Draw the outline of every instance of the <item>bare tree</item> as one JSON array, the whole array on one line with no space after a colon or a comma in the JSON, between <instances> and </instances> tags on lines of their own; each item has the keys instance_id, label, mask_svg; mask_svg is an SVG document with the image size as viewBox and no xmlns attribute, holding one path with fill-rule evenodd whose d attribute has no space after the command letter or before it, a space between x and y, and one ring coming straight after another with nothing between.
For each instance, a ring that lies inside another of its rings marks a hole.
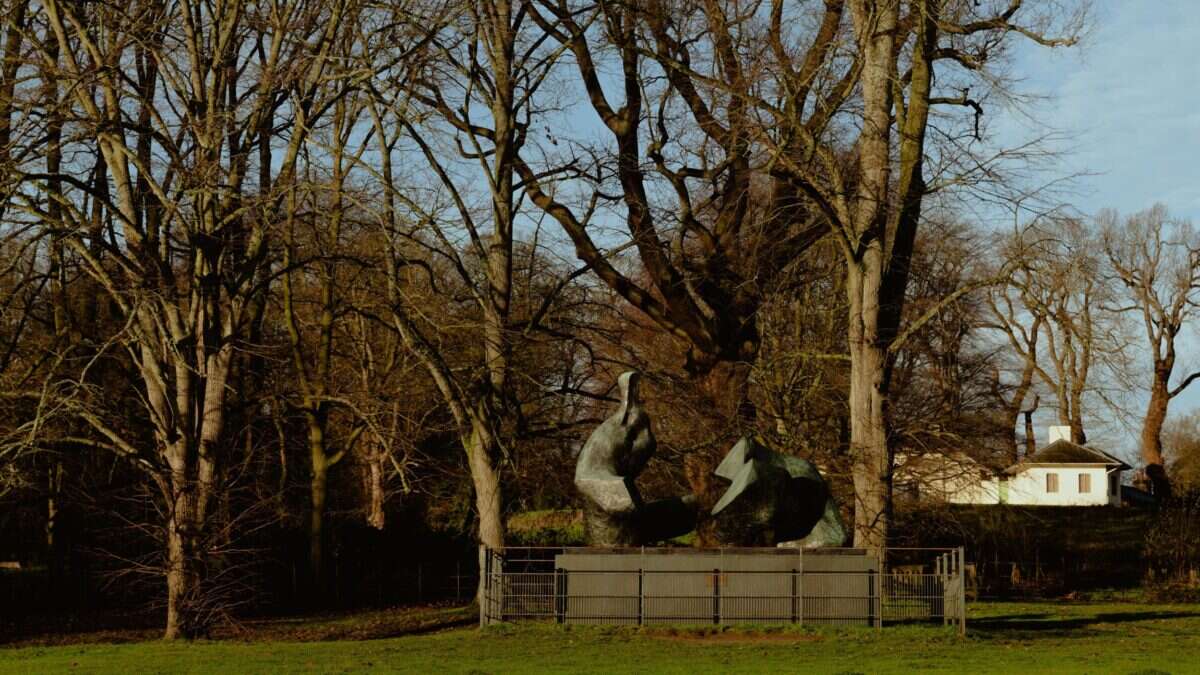
<instances>
[{"instance_id":1,"label":"bare tree","mask_svg":"<svg viewBox=\"0 0 1200 675\"><path fill-rule=\"evenodd\" d=\"M1166 470L1162 436L1171 400L1180 394L1200 375L1200 371L1191 372L1172 385L1177 359L1177 339L1195 312L1200 298L1200 240L1189 223L1173 220L1164 205L1157 206L1122 219L1113 211L1102 212L1098 218L1108 262L1127 295L1131 312L1140 315L1145 332L1152 371L1149 390L1150 395L1143 421L1140 442L1141 455L1156 496L1163 499L1170 495L1170 483Z\"/></svg>"},{"instance_id":2,"label":"bare tree","mask_svg":"<svg viewBox=\"0 0 1200 675\"><path fill-rule=\"evenodd\" d=\"M357 151L350 140L364 107L350 95L341 97L333 106L327 138L314 138L314 155L328 154L328 182L312 175L314 167L308 166L309 177L288 194L280 278L280 298L298 391L295 406L304 419L310 468L309 569L316 597L325 595L324 529L329 473L347 456L365 429L360 425L344 438L332 439L331 417L339 406L334 344L341 323L347 316L344 287L361 264L347 245L347 232L351 227L346 191L350 170L357 156L361 155L368 143L360 142Z\"/></svg>"},{"instance_id":3,"label":"bare tree","mask_svg":"<svg viewBox=\"0 0 1200 675\"><path fill-rule=\"evenodd\" d=\"M890 374L896 352L922 319L905 328L902 321L910 259L926 195L979 181L995 162L972 150L969 139L979 137L980 100L961 87L954 96L942 91L951 82L989 81L988 65L1013 35L1052 47L1073 44L1077 15L1056 24L1052 14L1031 12L1018 0L1005 5L947 0L826 2L815 16L785 3L716 2L684 6L655 2L577 7L567 2L540 2L542 27L573 51L590 102L618 143L617 169L631 236L657 292L651 294L615 269L585 233L591 209L578 214L539 188L534 170L521 169L531 197L564 226L579 254L611 286L677 337L718 358L732 345L734 358L745 358L740 349L750 333L733 332L734 340L719 339L721 321L732 314L735 327L742 314L696 290L721 274L698 263L722 259L740 232L738 215L748 209L750 162L775 181L779 219L772 235L777 242L811 242L824 230L838 243L845 261L850 371L850 450L854 465L856 545L881 547L887 539L890 498L891 444L888 417ZM651 135L651 158L664 134L643 130L641 54L648 53L706 135L703 141L724 150L715 163L684 166L662 172L687 207L693 200L681 186L688 178L720 186L712 220L686 219L677 226L676 250L702 251L691 271L678 251L673 265L647 204L639 146L641 134ZM582 17L597 23L617 53L625 104L611 105L598 71ZM973 113L964 126L944 117L938 144L926 145L936 106L955 106ZM792 27L816 26L806 35ZM1066 37L1045 36L1060 27ZM639 41L639 26L651 37Z\"/></svg>"},{"instance_id":4,"label":"bare tree","mask_svg":"<svg viewBox=\"0 0 1200 675\"><path fill-rule=\"evenodd\" d=\"M1037 347L1045 317L1040 315L1032 316L1026 325L1018 321L1016 312L1005 295L995 294L989 298L989 310L993 318L1000 318L987 324L993 328L999 328L1006 333L1008 340L1019 346L1019 351L1013 349L1009 354L1016 363L1012 369L1019 373L1015 382L1007 382L1005 376L1006 369L999 364L995 367L992 380L995 394L1000 401L1001 424L1008 438L1008 460L1012 463L1018 462L1021 456L1021 449L1016 430L1019 422L1024 416L1025 424L1024 450L1027 456L1037 449L1033 430L1032 415L1040 406L1040 395L1036 393L1037 386ZM995 298L1003 298L998 304ZM1031 394L1034 401L1029 402Z\"/></svg>"},{"instance_id":5,"label":"bare tree","mask_svg":"<svg viewBox=\"0 0 1200 675\"><path fill-rule=\"evenodd\" d=\"M846 313L840 255L831 241L825 240L812 248L802 264L795 265L787 274L801 277L788 284L789 291L775 294L760 307L758 320L763 338L762 350L755 363L753 377L760 393L759 422L770 422L770 431L781 447L791 447L805 456L817 458L824 467L842 466L848 441L848 413L846 402L848 356L844 343Z\"/></svg>"},{"instance_id":6,"label":"bare tree","mask_svg":"<svg viewBox=\"0 0 1200 675\"><path fill-rule=\"evenodd\" d=\"M849 309L851 452L854 459L856 545L879 546L887 541L890 495L891 447L889 438L887 405L893 357L920 319L905 328L901 322L913 247L922 217L923 199L940 186L928 180L926 136L935 105L967 106L978 113L979 107L965 88L958 97L936 92L937 73L956 68L978 73L986 70L989 51L999 47L1011 35L1028 37L1046 46L1072 45L1074 37L1050 38L1028 25L1044 24L1039 17L1026 17L1036 24L1021 25L1022 2L1015 0L1002 9L962 2L909 2L905 14L898 2L862 0L848 3L856 44L854 59L845 72L854 79L862 103L861 129L854 145L857 156L853 175L846 175L831 148L818 139L838 101L817 101L811 119L789 127L789 143L779 148L780 163L821 208L842 248L846 262ZM803 86L805 70L789 67L787 71ZM831 23L840 13L839 3L830 3L827 10ZM819 157L819 171L804 163L804 157ZM961 173L942 177L962 181Z\"/></svg>"},{"instance_id":7,"label":"bare tree","mask_svg":"<svg viewBox=\"0 0 1200 675\"><path fill-rule=\"evenodd\" d=\"M154 434L153 448L147 448L98 416L77 411L110 450L144 468L166 502L167 638L190 636L203 629L190 609L204 572L202 540L221 481L227 387L236 349L244 334L253 296L263 291L257 275L270 235L270 215L278 204L278 184L246 185L255 159L272 167L280 184L289 185L304 135L328 103L313 96L329 64L328 45L341 23L346 3L320 6L296 2L285 11L257 14L244 4L138 2L117 6L86 6L52 1L38 7L53 49L43 48L36 55L66 93L62 117L71 119L78 134L68 140L77 156L94 158L91 166L63 166L60 173L27 170L21 208L34 215L74 254L126 323L121 337L135 366ZM58 182L72 189L52 209L37 197L44 185ZM291 129L280 158L272 156L273 135L260 133L282 123Z\"/></svg>"},{"instance_id":8,"label":"bare tree","mask_svg":"<svg viewBox=\"0 0 1200 675\"><path fill-rule=\"evenodd\" d=\"M414 356L423 363L455 420L474 488L480 543L496 551L504 548L502 462L506 454L504 440L520 423L523 405L514 397L513 340L537 327L547 316L559 287L523 322L513 314L514 257L521 192L516 166L517 155L528 140L529 122L539 103L535 95L558 55L528 35L528 8L500 0L450 6L429 46L435 57L422 70L394 75L373 103L372 115L381 168L377 175L385 191L382 222L387 241L389 322ZM401 138L410 141L431 172L434 186L423 194L404 185L395 171L393 155ZM455 364L456 351L447 348L452 333L477 342L469 364ZM485 207L475 208L473 185L483 187ZM430 292L436 299L437 309L422 303ZM440 141L456 149L446 154L434 145ZM477 179L473 183L459 178L465 170ZM454 326L451 317L466 324Z\"/></svg>"},{"instance_id":9,"label":"bare tree","mask_svg":"<svg viewBox=\"0 0 1200 675\"><path fill-rule=\"evenodd\" d=\"M1030 392L1026 376L1033 373L1039 386L1045 387L1053 398L1059 423L1070 428L1073 443L1086 443L1085 414L1090 406L1106 403L1102 386L1107 378L1123 369L1126 340L1121 323L1113 311L1114 290L1105 275L1103 255L1087 223L1073 218L1059 218L1045 226L1036 226L1014 236L1002 248L1012 271L1006 284L993 290L988 299L994 327L999 330L1023 365L1022 377L1015 390L1023 393L1020 401L1013 397L1009 410L1015 423Z\"/></svg>"},{"instance_id":10,"label":"bare tree","mask_svg":"<svg viewBox=\"0 0 1200 675\"><path fill-rule=\"evenodd\" d=\"M610 288L685 348L684 369L709 381L700 386L732 392L738 403L728 422L732 432L755 423L757 411L750 392L751 373L762 343L758 312L775 290L802 277L790 269L824 236L824 226L783 182L770 180L754 137L754 102L762 82L761 64L744 62L740 54L751 50L756 36L728 25L717 3L673 5L669 3L573 3L562 0L542 0L529 8L544 32L572 52L577 76L575 84L605 127L598 149L578 137L557 171L537 172L531 162L518 165L532 200L562 225L578 256ZM621 231L603 225L610 208L624 209ZM640 267L626 271L614 254L631 249ZM700 73L691 67L693 56L711 69ZM619 72L610 88L605 81L608 69ZM558 190L567 179L577 190Z\"/></svg>"},{"instance_id":11,"label":"bare tree","mask_svg":"<svg viewBox=\"0 0 1200 675\"><path fill-rule=\"evenodd\" d=\"M1010 432L1009 459L1013 464L1019 460L1020 453L1015 429L1022 415L1026 417L1026 454L1036 448L1032 427L1032 413L1040 405L1040 398L1035 392L1039 381L1038 349L1042 339L1042 327L1048 317L1039 311L1026 314L1020 291L1013 284L1005 283L989 289L986 296L990 319L988 326L1001 332L1009 347L1009 354L1016 362L1015 369L1019 374L1015 383L1005 382L1004 371L999 365L995 370L993 381L998 397L1002 398L1002 424ZM1028 408L1024 407L1032 393L1035 402ZM1019 271L1015 271L1013 279L1022 278Z\"/></svg>"},{"instance_id":12,"label":"bare tree","mask_svg":"<svg viewBox=\"0 0 1200 675\"><path fill-rule=\"evenodd\" d=\"M657 407L689 411L662 424L663 455L647 487L712 493L711 462L731 435L765 431L780 448L820 460L840 492L853 488L856 545L881 546L889 539L893 453L956 443L993 423L986 410L999 398L1015 459L1016 422L1040 402L1053 402L1079 442L1105 370L1118 364L1123 340L1102 269L1154 249L1091 248L1086 230L1067 221L1010 244L1002 291L975 293L987 280L955 233L936 225L964 195L1006 199L1004 168L1027 155L990 148L983 116L1010 94L999 61L1018 38L1053 47L1072 43L1079 25L1071 3L1035 4L1012 0L710 0L694 3L659 0L397 0L386 4L284 0L271 4L138 0L120 4L12 0L0 6L0 371L0 493L35 499L53 540L64 481L98 495L102 463L115 467L131 499L114 511L143 513L129 557L156 582L166 576L167 637L200 635L224 606L205 594L246 592L232 557L240 532L306 526L313 579L331 566L329 538L350 500L380 530L397 491L454 497L439 515L495 550L506 545L505 513L567 503L577 430L609 403L605 387L626 364L648 364ZM1135 293L1147 267L1130 263L1122 278L1163 354L1165 402L1193 379L1173 379L1175 337L1192 307L1189 295L1177 313L1156 313L1176 289L1156 266L1152 295ZM1012 372L993 376L994 355L977 342L980 299L1016 357ZM573 98L596 124L578 124Z\"/></svg>"},{"instance_id":13,"label":"bare tree","mask_svg":"<svg viewBox=\"0 0 1200 675\"><path fill-rule=\"evenodd\" d=\"M1007 457L1012 426L995 413L1007 400L1002 398L1008 388L995 386L994 374L999 360L996 347L986 326L988 318L985 299L992 272L981 261L993 242L959 221L939 222L932 216L914 246L906 307L914 316L923 316L931 306L939 310L912 333L896 356L892 401L896 414L893 430L898 445L910 461L930 451L944 457L965 455L978 462L995 463L999 449ZM959 290L983 285L977 292L962 294Z\"/></svg>"},{"instance_id":14,"label":"bare tree","mask_svg":"<svg viewBox=\"0 0 1200 675\"><path fill-rule=\"evenodd\" d=\"M424 367L396 333L378 324L375 318L389 314L387 297L379 297L378 289L389 284L386 274L370 274L373 285L355 286L355 298L350 301L356 315L348 323L343 338L353 359L355 384L350 393L356 418L348 434L360 440L354 447L363 471L364 517L367 524L378 530L384 530L386 519L385 505L390 495L398 491L407 494L414 490L414 477L421 462L417 448L423 440L444 434L447 424L439 396ZM381 238L375 237L367 241L376 242Z\"/></svg>"},{"instance_id":15,"label":"bare tree","mask_svg":"<svg viewBox=\"0 0 1200 675\"><path fill-rule=\"evenodd\" d=\"M39 262L44 244L28 232L19 229L5 233L0 241L0 358L0 499L35 486L41 482L31 462L33 455L50 445L52 435L41 426L61 424L61 416L52 413L55 402L45 386L54 381L56 367L62 365L62 358L55 355L57 346L53 334L47 335L41 328L46 317L39 317L38 307L44 307L53 301L47 270ZM27 397L19 395L26 390L45 392L41 397Z\"/></svg>"}]
</instances>

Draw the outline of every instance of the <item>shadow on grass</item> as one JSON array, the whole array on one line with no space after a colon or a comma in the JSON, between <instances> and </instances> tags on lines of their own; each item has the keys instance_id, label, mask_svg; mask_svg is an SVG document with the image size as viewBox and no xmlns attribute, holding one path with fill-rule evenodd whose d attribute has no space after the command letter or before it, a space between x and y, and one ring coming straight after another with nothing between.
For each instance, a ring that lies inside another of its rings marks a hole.
<instances>
[{"instance_id":1,"label":"shadow on grass","mask_svg":"<svg viewBox=\"0 0 1200 675\"><path fill-rule=\"evenodd\" d=\"M1153 611L1103 612L1087 615L1072 615L1056 614L1050 611L1036 612L977 618L968 620L968 628L973 634L998 638L1036 636L1082 637L1091 636L1101 632L1097 627L1103 625L1134 623L1161 620L1200 618L1200 611L1186 611L1155 610Z\"/></svg>"},{"instance_id":2,"label":"shadow on grass","mask_svg":"<svg viewBox=\"0 0 1200 675\"><path fill-rule=\"evenodd\" d=\"M217 641L262 642L359 641L412 636L475 625L479 622L477 610L470 606L429 606L410 606L318 614L261 617L215 626L208 638ZM22 631L5 632L6 624L0 623L0 648L30 646L53 646L90 643L113 644L150 641L161 637L162 630L159 615L138 616L141 623L120 624L112 617L95 616L69 617L55 625L47 621L22 627Z\"/></svg>"}]
</instances>

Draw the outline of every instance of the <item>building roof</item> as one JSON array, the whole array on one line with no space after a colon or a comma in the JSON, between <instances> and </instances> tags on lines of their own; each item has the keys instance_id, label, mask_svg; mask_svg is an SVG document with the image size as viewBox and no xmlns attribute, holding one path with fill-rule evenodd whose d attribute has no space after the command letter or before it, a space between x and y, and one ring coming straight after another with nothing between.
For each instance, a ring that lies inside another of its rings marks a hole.
<instances>
[{"instance_id":1,"label":"building roof","mask_svg":"<svg viewBox=\"0 0 1200 675\"><path fill-rule=\"evenodd\" d=\"M1003 465L985 457L974 457L962 451L942 452L931 451L923 454L911 454L903 452L897 452L894 457L895 466L898 473L916 475L939 473L982 470L996 475L1003 469Z\"/></svg>"},{"instance_id":2,"label":"building roof","mask_svg":"<svg viewBox=\"0 0 1200 675\"><path fill-rule=\"evenodd\" d=\"M1158 502L1151 493L1134 486L1128 485L1120 485L1120 492L1123 503L1132 506L1152 506Z\"/></svg>"},{"instance_id":3,"label":"building roof","mask_svg":"<svg viewBox=\"0 0 1200 675\"><path fill-rule=\"evenodd\" d=\"M1132 468L1120 460L1100 450L1061 439L1038 450L1033 454L1026 457L1020 462L1006 469L1005 473L1013 474L1017 473L1030 465L1047 464L1099 464L1127 469Z\"/></svg>"}]
</instances>

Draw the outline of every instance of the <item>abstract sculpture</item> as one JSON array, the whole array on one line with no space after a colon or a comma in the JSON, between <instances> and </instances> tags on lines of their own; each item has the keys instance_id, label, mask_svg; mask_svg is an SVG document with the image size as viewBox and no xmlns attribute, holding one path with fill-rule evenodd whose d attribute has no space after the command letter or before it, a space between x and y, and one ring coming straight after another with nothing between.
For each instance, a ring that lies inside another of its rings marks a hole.
<instances>
[{"instance_id":1,"label":"abstract sculpture","mask_svg":"<svg viewBox=\"0 0 1200 675\"><path fill-rule=\"evenodd\" d=\"M585 499L584 518L587 539L594 546L628 546L650 544L693 531L697 523L697 498L692 495L644 503L634 481L657 449L649 418L640 405L638 386L640 377L636 372L625 372L617 379L622 402L618 410L593 431L584 445L577 462L574 483ZM837 506L822 476L812 464L797 457L778 454L749 437L742 437L713 472L731 484L711 511L715 535L722 545L745 546L773 545L806 548L841 545L847 535Z\"/></svg>"},{"instance_id":2,"label":"abstract sculpture","mask_svg":"<svg viewBox=\"0 0 1200 675\"><path fill-rule=\"evenodd\" d=\"M626 546L650 543L687 533L695 527L695 499L690 496L644 503L634 482L655 451L656 445L648 416L640 406L638 386L640 375L634 371L619 375L618 382L621 398L620 408L592 432L580 454L575 471L575 485L585 498L585 526L588 539L593 545L610 546Z\"/></svg>"},{"instance_id":3,"label":"abstract sculpture","mask_svg":"<svg viewBox=\"0 0 1200 675\"><path fill-rule=\"evenodd\" d=\"M804 459L775 452L749 437L742 437L713 473L731 482L730 486L711 511L716 536L725 545L750 546L773 545L802 548L841 546L847 536L838 507L819 471Z\"/></svg>"}]
</instances>

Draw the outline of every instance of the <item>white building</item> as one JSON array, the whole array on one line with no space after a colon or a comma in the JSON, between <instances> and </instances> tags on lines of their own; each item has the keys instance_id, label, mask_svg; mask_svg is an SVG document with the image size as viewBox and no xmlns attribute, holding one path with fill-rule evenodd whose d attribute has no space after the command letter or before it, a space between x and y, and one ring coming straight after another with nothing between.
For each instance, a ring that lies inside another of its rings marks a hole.
<instances>
[{"instance_id":1,"label":"white building","mask_svg":"<svg viewBox=\"0 0 1200 675\"><path fill-rule=\"evenodd\" d=\"M960 504L1003 504L1045 506L1119 506L1122 502L1120 489L1122 472L1131 468L1122 461L1095 448L1070 442L1068 427L1051 427L1049 444L1002 471L991 469L963 455L918 457L910 460L901 459L896 471L897 491L924 499Z\"/></svg>"},{"instance_id":2,"label":"white building","mask_svg":"<svg viewBox=\"0 0 1200 675\"><path fill-rule=\"evenodd\" d=\"M1087 506L1108 505L1117 506L1121 504L1120 488L1122 472L1131 468L1122 461L1095 448L1073 443L1069 440L1069 427L1051 427L1049 444L1004 471L999 486L1001 503L1025 505Z\"/></svg>"},{"instance_id":3,"label":"white building","mask_svg":"<svg viewBox=\"0 0 1200 675\"><path fill-rule=\"evenodd\" d=\"M894 480L896 498L903 500L944 502L955 504L999 504L1001 474L998 469L986 466L963 453L939 454L929 454L913 456L897 453Z\"/></svg>"}]
</instances>

